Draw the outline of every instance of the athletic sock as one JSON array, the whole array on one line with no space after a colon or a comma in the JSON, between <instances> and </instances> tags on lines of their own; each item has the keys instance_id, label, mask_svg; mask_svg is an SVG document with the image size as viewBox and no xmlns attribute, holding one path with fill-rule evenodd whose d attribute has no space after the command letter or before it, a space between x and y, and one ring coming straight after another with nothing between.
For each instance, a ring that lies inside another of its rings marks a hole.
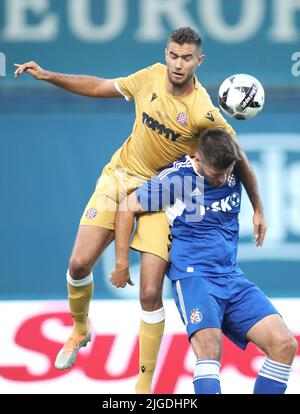
<instances>
[{"instance_id":1,"label":"athletic sock","mask_svg":"<svg viewBox=\"0 0 300 414\"><path fill-rule=\"evenodd\" d=\"M255 383L254 390L254 394L284 394L286 390L289 377L291 369L291 365L288 365L277 362L267 358L264 363L260 370Z\"/></svg>"},{"instance_id":2,"label":"athletic sock","mask_svg":"<svg viewBox=\"0 0 300 414\"><path fill-rule=\"evenodd\" d=\"M221 394L221 390L220 386L219 375L221 364L216 360L203 359L201 360L197 360L194 373L194 381L193 379L195 394Z\"/></svg>"},{"instance_id":3,"label":"athletic sock","mask_svg":"<svg viewBox=\"0 0 300 414\"><path fill-rule=\"evenodd\" d=\"M73 331L81 335L86 335L88 331L88 315L90 300L93 294L93 275L92 271L89 275L82 279L78 280L73 279L70 274L68 269L67 274L67 281L69 305L73 320Z\"/></svg>"},{"instance_id":4,"label":"athletic sock","mask_svg":"<svg viewBox=\"0 0 300 414\"><path fill-rule=\"evenodd\" d=\"M152 312L142 311L142 319L140 324L139 339L139 374L135 389L137 394L147 394L151 393L151 386L161 341L164 332L165 318L164 308L162 308Z\"/></svg>"}]
</instances>

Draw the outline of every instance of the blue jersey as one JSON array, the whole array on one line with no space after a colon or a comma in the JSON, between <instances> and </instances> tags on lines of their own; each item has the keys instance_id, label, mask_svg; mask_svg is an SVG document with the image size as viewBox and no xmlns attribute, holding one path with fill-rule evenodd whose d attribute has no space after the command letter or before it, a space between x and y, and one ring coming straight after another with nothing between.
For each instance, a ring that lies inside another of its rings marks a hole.
<instances>
[{"instance_id":1,"label":"blue jersey","mask_svg":"<svg viewBox=\"0 0 300 414\"><path fill-rule=\"evenodd\" d=\"M237 265L237 248L239 236L239 226L238 215L240 210L241 194L241 183L235 169L225 183L220 188L215 188L202 178L194 168L191 158L186 156L163 170L135 191L139 202L146 211L154 211L165 210L170 224L173 238L170 254L170 260L168 275L171 280L175 280L195 276L216 276L234 274L239 275L243 273Z\"/></svg>"}]
</instances>

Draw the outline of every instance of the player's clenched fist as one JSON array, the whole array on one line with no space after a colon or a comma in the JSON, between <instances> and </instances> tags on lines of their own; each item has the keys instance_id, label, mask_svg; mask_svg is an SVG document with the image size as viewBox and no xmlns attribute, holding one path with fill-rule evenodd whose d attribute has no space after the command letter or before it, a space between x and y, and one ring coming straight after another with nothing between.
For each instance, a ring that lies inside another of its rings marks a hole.
<instances>
[{"instance_id":1,"label":"player's clenched fist","mask_svg":"<svg viewBox=\"0 0 300 414\"><path fill-rule=\"evenodd\" d=\"M18 77L24 72L28 73L38 80L45 80L46 78L46 71L39 66L36 62L32 61L22 64L13 64L16 68L15 73L14 72L15 77Z\"/></svg>"},{"instance_id":2,"label":"player's clenched fist","mask_svg":"<svg viewBox=\"0 0 300 414\"><path fill-rule=\"evenodd\" d=\"M134 286L134 282L131 280L129 271L128 267L122 268L118 268L118 266L116 266L114 270L112 272L109 278L112 284L119 288L119 287L123 288L128 284L132 286Z\"/></svg>"}]
</instances>

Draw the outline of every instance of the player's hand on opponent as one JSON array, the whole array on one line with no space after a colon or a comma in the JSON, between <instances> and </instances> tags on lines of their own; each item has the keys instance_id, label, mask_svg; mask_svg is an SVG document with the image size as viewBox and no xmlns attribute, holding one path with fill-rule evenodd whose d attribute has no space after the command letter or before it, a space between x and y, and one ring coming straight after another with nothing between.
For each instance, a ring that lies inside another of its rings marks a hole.
<instances>
[{"instance_id":1,"label":"player's hand on opponent","mask_svg":"<svg viewBox=\"0 0 300 414\"><path fill-rule=\"evenodd\" d=\"M122 288L126 287L127 284L133 286L135 285L133 281L131 280L128 266L124 267L123 265L122 267L117 265L113 271L112 272L109 278L111 283L117 287L118 288Z\"/></svg>"},{"instance_id":2,"label":"player's hand on opponent","mask_svg":"<svg viewBox=\"0 0 300 414\"><path fill-rule=\"evenodd\" d=\"M257 248L258 247L263 245L264 240L267 229L267 226L264 217L263 213L260 211L255 211L253 216L254 232L254 237Z\"/></svg>"},{"instance_id":3,"label":"player's hand on opponent","mask_svg":"<svg viewBox=\"0 0 300 414\"><path fill-rule=\"evenodd\" d=\"M38 80L45 80L46 75L46 71L39 66L36 62L32 61L26 63L22 64L15 64L13 65L17 68L16 69L14 74L16 78L18 77L24 72L28 73Z\"/></svg>"}]
</instances>

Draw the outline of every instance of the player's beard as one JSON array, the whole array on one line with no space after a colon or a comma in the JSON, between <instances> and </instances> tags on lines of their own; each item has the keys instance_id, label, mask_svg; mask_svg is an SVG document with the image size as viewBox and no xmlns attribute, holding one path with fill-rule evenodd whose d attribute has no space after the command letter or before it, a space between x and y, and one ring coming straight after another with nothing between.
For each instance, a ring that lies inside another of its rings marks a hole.
<instances>
[{"instance_id":1,"label":"player's beard","mask_svg":"<svg viewBox=\"0 0 300 414\"><path fill-rule=\"evenodd\" d=\"M181 78L177 79L174 77L173 72L170 68L168 71L168 77L170 82L173 86L177 88L181 88L185 87L190 80L194 77L194 72L189 73L185 75Z\"/></svg>"}]
</instances>

